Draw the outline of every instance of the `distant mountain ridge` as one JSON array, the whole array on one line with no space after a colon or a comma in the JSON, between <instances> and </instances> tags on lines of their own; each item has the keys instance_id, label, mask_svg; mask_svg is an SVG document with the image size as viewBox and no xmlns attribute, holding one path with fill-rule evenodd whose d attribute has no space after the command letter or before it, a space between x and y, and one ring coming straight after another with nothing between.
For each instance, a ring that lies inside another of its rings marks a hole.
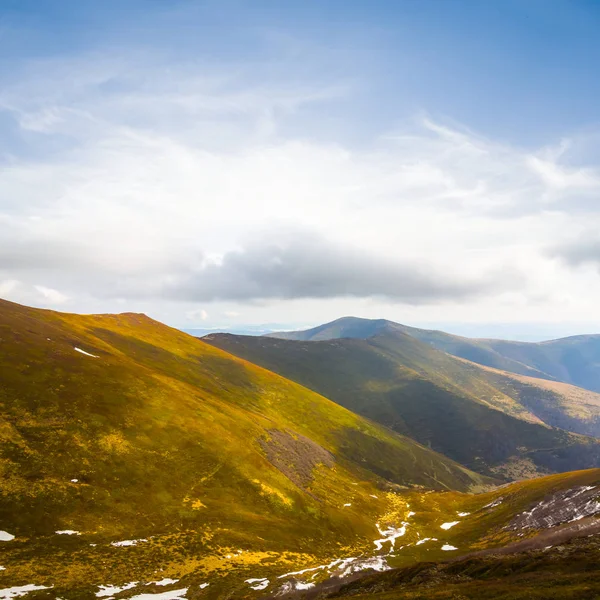
<instances>
[{"instance_id":1,"label":"distant mountain ridge","mask_svg":"<svg viewBox=\"0 0 600 600\"><path fill-rule=\"evenodd\" d=\"M444 352L490 367L522 375L554 380L572 384L593 391L600 392L600 334L579 335L541 342L522 342L496 339L470 338L446 333L442 331L416 328L382 319L374 320L351 317L344 317L308 330L292 332L275 332L266 335L277 338L310 341L346 338L366 339L384 331L401 331Z\"/></svg>"},{"instance_id":2,"label":"distant mountain ridge","mask_svg":"<svg viewBox=\"0 0 600 600\"><path fill-rule=\"evenodd\" d=\"M548 388L552 381L528 378L486 367L445 353L405 332L403 326L383 320L374 321L343 319L297 335L312 341L284 339L278 334L262 337L211 335L204 338L207 342L298 382L351 409L431 447L478 472L516 478L542 473L596 466L600 458L597 452L599 441L573 434L600 435L600 394L563 384L561 389Z\"/></svg>"}]
</instances>

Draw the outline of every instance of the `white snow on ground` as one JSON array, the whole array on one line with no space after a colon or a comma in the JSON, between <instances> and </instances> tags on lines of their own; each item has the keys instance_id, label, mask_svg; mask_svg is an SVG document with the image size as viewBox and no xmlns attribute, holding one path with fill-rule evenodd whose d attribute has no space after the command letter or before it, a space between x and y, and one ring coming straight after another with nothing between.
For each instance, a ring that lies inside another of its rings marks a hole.
<instances>
[{"instance_id":1,"label":"white snow on ground","mask_svg":"<svg viewBox=\"0 0 600 600\"><path fill-rule=\"evenodd\" d=\"M342 506L346 507L350 507L351 505L351 503L347 503Z\"/></svg>"},{"instance_id":2,"label":"white snow on ground","mask_svg":"<svg viewBox=\"0 0 600 600\"><path fill-rule=\"evenodd\" d=\"M468 516L471 514L468 512L459 512L458 515L459 517L463 517Z\"/></svg>"},{"instance_id":3,"label":"white snow on ground","mask_svg":"<svg viewBox=\"0 0 600 600\"><path fill-rule=\"evenodd\" d=\"M348 560L354 561L344 565L345 561L344 560L340 568L344 569L340 577L345 577L350 574L367 569L372 569L378 571L384 571L392 569L390 568L385 558L381 557L373 557L362 560L350 559Z\"/></svg>"},{"instance_id":4,"label":"white snow on ground","mask_svg":"<svg viewBox=\"0 0 600 600\"><path fill-rule=\"evenodd\" d=\"M73 530L58 530L54 532L59 535L77 535L77 536L81 535L81 533L77 531Z\"/></svg>"},{"instance_id":5,"label":"white snow on ground","mask_svg":"<svg viewBox=\"0 0 600 600\"><path fill-rule=\"evenodd\" d=\"M151 585L153 584L159 586L164 586L176 583L180 580L178 579L172 579L166 578L156 582L151 582L146 585Z\"/></svg>"},{"instance_id":6,"label":"white snow on ground","mask_svg":"<svg viewBox=\"0 0 600 600\"><path fill-rule=\"evenodd\" d=\"M83 350L77 347L74 347L74 350L80 353L90 357L98 358L98 356L94 355Z\"/></svg>"},{"instance_id":7,"label":"white snow on ground","mask_svg":"<svg viewBox=\"0 0 600 600\"><path fill-rule=\"evenodd\" d=\"M376 495L371 494L370 497L377 499L379 497Z\"/></svg>"},{"instance_id":8,"label":"white snow on ground","mask_svg":"<svg viewBox=\"0 0 600 600\"><path fill-rule=\"evenodd\" d=\"M199 587L200 589L204 589L210 585L209 583L202 583L204 584L200 584Z\"/></svg>"},{"instance_id":9,"label":"white snow on ground","mask_svg":"<svg viewBox=\"0 0 600 600\"><path fill-rule=\"evenodd\" d=\"M70 481L73 483L77 483L78 481L78 479L71 479Z\"/></svg>"},{"instance_id":10,"label":"white snow on ground","mask_svg":"<svg viewBox=\"0 0 600 600\"><path fill-rule=\"evenodd\" d=\"M410 512L408 513L407 518L409 518L417 513L413 512L414 511L408 511Z\"/></svg>"},{"instance_id":11,"label":"white snow on ground","mask_svg":"<svg viewBox=\"0 0 600 600\"><path fill-rule=\"evenodd\" d=\"M95 593L96 597L101 597L112 596L121 592L132 588L136 586L139 582L135 581L122 585L124 586L100 585L99 587L99 591Z\"/></svg>"},{"instance_id":12,"label":"white snow on ground","mask_svg":"<svg viewBox=\"0 0 600 600\"><path fill-rule=\"evenodd\" d=\"M384 543L389 542L391 543L390 552L394 548L396 539L405 535L407 523L403 522L400 528L389 527L383 531L377 523L376 526L379 532L383 537L380 539L378 539L373 542L377 550L381 550Z\"/></svg>"},{"instance_id":13,"label":"white snow on ground","mask_svg":"<svg viewBox=\"0 0 600 600\"><path fill-rule=\"evenodd\" d=\"M451 551L459 549L449 544L448 544L444 544L441 549L444 551Z\"/></svg>"},{"instance_id":14,"label":"white snow on ground","mask_svg":"<svg viewBox=\"0 0 600 600\"><path fill-rule=\"evenodd\" d=\"M0 531L0 541L10 541L14 539L16 537L15 536L5 531Z\"/></svg>"},{"instance_id":15,"label":"white snow on ground","mask_svg":"<svg viewBox=\"0 0 600 600\"><path fill-rule=\"evenodd\" d=\"M0 566L0 571L3 571L7 569L3 566Z\"/></svg>"},{"instance_id":16,"label":"white snow on ground","mask_svg":"<svg viewBox=\"0 0 600 600\"><path fill-rule=\"evenodd\" d=\"M117 547L135 546L139 543L149 541L146 539L139 539L135 540L126 540L115 542L111 542L111 545Z\"/></svg>"},{"instance_id":17,"label":"white snow on ground","mask_svg":"<svg viewBox=\"0 0 600 600\"><path fill-rule=\"evenodd\" d=\"M481 508L493 508L501 504L503 500L503 498L501 497L496 500L488 504Z\"/></svg>"},{"instance_id":18,"label":"white snow on ground","mask_svg":"<svg viewBox=\"0 0 600 600\"><path fill-rule=\"evenodd\" d=\"M309 589L315 586L315 584L313 583L309 583L297 582L295 585L295 589L298 590L304 590Z\"/></svg>"},{"instance_id":19,"label":"white snow on ground","mask_svg":"<svg viewBox=\"0 0 600 600\"><path fill-rule=\"evenodd\" d=\"M185 600L187 592L189 588L180 588L182 589L168 591L156 594L146 593L133 596L127 600Z\"/></svg>"},{"instance_id":20,"label":"white snow on ground","mask_svg":"<svg viewBox=\"0 0 600 600\"><path fill-rule=\"evenodd\" d=\"M581 486L572 489L555 493L549 499L539 502L528 511L524 511L514 518L509 527L522 529L529 528L552 527L561 523L568 523L580 520L586 517L593 516L600 512L600 505L597 492L581 497L585 493L596 489L596 486Z\"/></svg>"},{"instance_id":21,"label":"white snow on ground","mask_svg":"<svg viewBox=\"0 0 600 600\"><path fill-rule=\"evenodd\" d=\"M301 575L305 573L324 569L328 567L327 565L319 565L319 566L311 568L304 569L299 571L287 573L280 576L278 576L278 579L297 575Z\"/></svg>"},{"instance_id":22,"label":"white snow on ground","mask_svg":"<svg viewBox=\"0 0 600 600\"><path fill-rule=\"evenodd\" d=\"M440 528L447 530L453 527L459 523L459 521L456 521L452 522L447 522L440 525Z\"/></svg>"},{"instance_id":23,"label":"white snow on ground","mask_svg":"<svg viewBox=\"0 0 600 600\"><path fill-rule=\"evenodd\" d=\"M269 580L265 578L259 579L253 578L255 579L251 579L245 580L245 584L246 583L250 584L251 589L256 590L264 590L269 584Z\"/></svg>"},{"instance_id":24,"label":"white snow on ground","mask_svg":"<svg viewBox=\"0 0 600 600\"><path fill-rule=\"evenodd\" d=\"M430 541L438 541L437 538L424 538L416 542L416 544L417 546L427 542Z\"/></svg>"},{"instance_id":25,"label":"white snow on ground","mask_svg":"<svg viewBox=\"0 0 600 600\"><path fill-rule=\"evenodd\" d=\"M46 586L39 586L32 584L28 584L23 586L18 586L10 588L0 589L0 600L8 600L12 598L23 596L32 591L46 589L51 589Z\"/></svg>"}]
</instances>

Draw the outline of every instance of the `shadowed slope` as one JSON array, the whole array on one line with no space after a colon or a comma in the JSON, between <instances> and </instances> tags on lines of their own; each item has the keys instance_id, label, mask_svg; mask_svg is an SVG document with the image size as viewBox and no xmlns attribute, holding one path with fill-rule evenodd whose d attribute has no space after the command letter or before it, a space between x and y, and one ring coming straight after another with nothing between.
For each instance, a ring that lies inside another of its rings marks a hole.
<instances>
[{"instance_id":1,"label":"shadowed slope","mask_svg":"<svg viewBox=\"0 0 600 600\"><path fill-rule=\"evenodd\" d=\"M308 330L293 332L278 332L269 334L269 337L306 341L335 339L347 337L365 339L382 332L402 331L421 341L450 354L490 367L523 375L560 381L591 390L600 392L600 335L581 335L536 343L491 339L474 339L446 333L442 331L415 328L385 320L375 320L345 317Z\"/></svg>"},{"instance_id":2,"label":"shadowed slope","mask_svg":"<svg viewBox=\"0 0 600 600\"><path fill-rule=\"evenodd\" d=\"M452 383L459 384L467 392L509 414L578 433L600 437L600 395L590 390L564 383L577 379L572 373L587 371L593 379L593 373L600 374L600 354L594 359L594 339L599 336L580 336L536 344L490 340L474 340L437 331L419 329L384 320L373 320L345 317L309 330L296 332L274 333L269 336L301 340L326 340L346 338L361 339L385 336L394 340L398 350L407 345L405 333L429 347L465 360L460 368L438 354L430 352L425 362L421 361L421 371L426 361L430 363L429 376L435 378L438 372L451 372ZM571 348L568 360L562 349ZM495 348L506 350L506 355L500 354ZM570 365L568 370L561 366L565 361ZM479 370L468 362L483 366ZM428 354L422 348L420 354ZM554 355L551 361L547 355ZM527 365L528 357L532 358Z\"/></svg>"},{"instance_id":3,"label":"shadowed slope","mask_svg":"<svg viewBox=\"0 0 600 600\"><path fill-rule=\"evenodd\" d=\"M303 342L264 337L213 335L203 338L211 343L299 382L357 412L374 419L433 448L482 473L501 473L510 478L596 466L600 459L600 442L548 427L520 400L518 394L508 395L491 378L498 376L482 370L478 365L461 361L420 342L402 331L385 327L378 335L364 339L339 339Z\"/></svg>"}]
</instances>

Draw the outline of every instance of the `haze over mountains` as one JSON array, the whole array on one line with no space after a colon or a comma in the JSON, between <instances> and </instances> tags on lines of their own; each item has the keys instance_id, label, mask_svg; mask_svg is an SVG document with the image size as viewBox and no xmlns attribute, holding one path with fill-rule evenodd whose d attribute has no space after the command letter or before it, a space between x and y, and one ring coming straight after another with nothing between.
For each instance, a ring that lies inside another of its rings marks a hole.
<instances>
[{"instance_id":1,"label":"haze over mountains","mask_svg":"<svg viewBox=\"0 0 600 600\"><path fill-rule=\"evenodd\" d=\"M442 331L421 329L400 324L384 319L374 320L346 317L308 330L292 332L275 332L268 335L283 339L310 340L314 341L344 338L365 339L384 332L402 331L447 353L484 365L520 374L566 382L595 391L600 391L600 335L581 335L541 342L519 342L496 339L475 339L449 334Z\"/></svg>"}]
</instances>

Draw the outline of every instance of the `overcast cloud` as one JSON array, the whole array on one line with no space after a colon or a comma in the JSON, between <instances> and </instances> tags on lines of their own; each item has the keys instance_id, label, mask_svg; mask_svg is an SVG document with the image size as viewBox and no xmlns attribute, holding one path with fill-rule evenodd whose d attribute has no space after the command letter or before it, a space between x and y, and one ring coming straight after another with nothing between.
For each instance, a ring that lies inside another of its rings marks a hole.
<instances>
[{"instance_id":1,"label":"overcast cloud","mask_svg":"<svg viewBox=\"0 0 600 600\"><path fill-rule=\"evenodd\" d=\"M536 148L487 136L451 119L452 115L432 117L423 106L369 131L363 127L356 140L337 131L328 118L368 88L368 73L332 68L330 56L318 70L313 51L286 49L277 60L176 60L162 52L88 52L66 57L28 58L4 76L0 90L0 126L5 129L0 167L0 295L17 301L75 311L142 310L174 324L234 322L316 322L349 313L418 322L442 320L483 321L577 319L598 323L595 295L600 294L600 279L580 265L600 263L600 242L595 238L571 242L600 218L599 133L586 127ZM293 70L302 59L314 67Z\"/></svg>"}]
</instances>

